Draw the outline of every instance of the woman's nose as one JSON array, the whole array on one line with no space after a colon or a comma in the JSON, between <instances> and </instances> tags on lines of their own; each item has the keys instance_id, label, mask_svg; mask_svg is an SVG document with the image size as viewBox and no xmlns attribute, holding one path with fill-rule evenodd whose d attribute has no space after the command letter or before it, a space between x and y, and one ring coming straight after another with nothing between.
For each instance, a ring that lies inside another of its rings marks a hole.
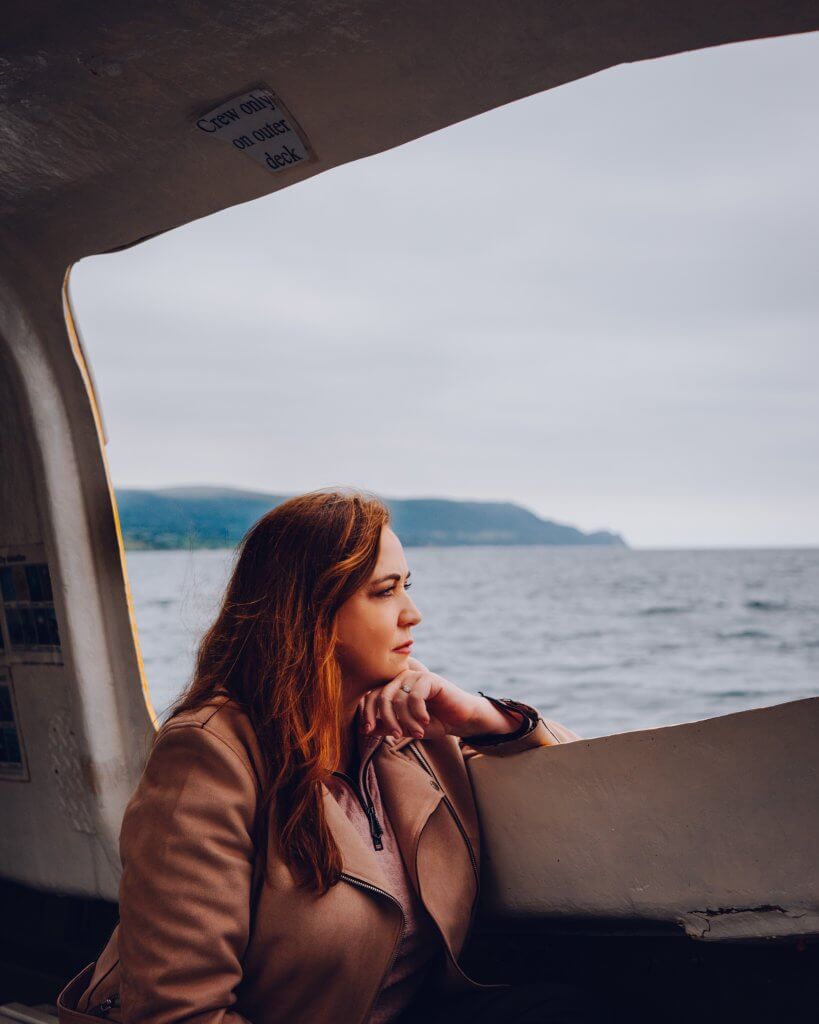
<instances>
[{"instance_id":1,"label":"woman's nose","mask_svg":"<svg viewBox=\"0 0 819 1024\"><path fill-rule=\"evenodd\" d=\"M407 605L402 611L401 620L403 625L417 625L422 619L421 614L414 602L411 598L407 597Z\"/></svg>"}]
</instances>

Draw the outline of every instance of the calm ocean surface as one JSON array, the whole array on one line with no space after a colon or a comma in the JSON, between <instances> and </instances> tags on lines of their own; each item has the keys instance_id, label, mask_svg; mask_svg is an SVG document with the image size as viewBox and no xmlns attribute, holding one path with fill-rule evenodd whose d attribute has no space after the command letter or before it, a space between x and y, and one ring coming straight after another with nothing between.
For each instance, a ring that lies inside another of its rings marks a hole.
<instances>
[{"instance_id":1,"label":"calm ocean surface","mask_svg":"<svg viewBox=\"0 0 819 1024\"><path fill-rule=\"evenodd\" d=\"M431 669L467 689L523 700L587 737L692 720L819 695L819 549L662 551L610 548L464 547L405 549L413 580L412 594L424 620L414 630L414 654ZM195 644L213 616L233 558L233 551L175 551L171 552L129 552L128 563L148 684L160 716L191 676Z\"/></svg>"}]
</instances>

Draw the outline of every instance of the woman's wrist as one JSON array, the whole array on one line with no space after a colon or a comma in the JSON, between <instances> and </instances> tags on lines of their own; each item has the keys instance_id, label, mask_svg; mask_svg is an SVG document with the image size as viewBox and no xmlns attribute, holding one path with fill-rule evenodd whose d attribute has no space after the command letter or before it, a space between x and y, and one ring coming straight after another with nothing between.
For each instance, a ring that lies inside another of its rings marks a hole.
<instances>
[{"instance_id":1,"label":"woman's wrist","mask_svg":"<svg viewBox=\"0 0 819 1024\"><path fill-rule=\"evenodd\" d=\"M468 725L467 729L462 735L467 736L488 734L503 735L514 732L521 727L522 716L504 713L494 706L490 700L484 696L476 697L476 709Z\"/></svg>"}]
</instances>

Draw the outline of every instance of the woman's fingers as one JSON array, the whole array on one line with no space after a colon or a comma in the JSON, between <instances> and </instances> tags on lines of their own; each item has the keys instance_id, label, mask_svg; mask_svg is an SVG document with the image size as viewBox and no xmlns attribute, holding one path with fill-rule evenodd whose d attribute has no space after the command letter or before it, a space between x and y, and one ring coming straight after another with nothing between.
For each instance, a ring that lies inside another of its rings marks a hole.
<instances>
[{"instance_id":1,"label":"woman's fingers","mask_svg":"<svg viewBox=\"0 0 819 1024\"><path fill-rule=\"evenodd\" d=\"M383 726L387 733L392 733L397 738L402 735L402 729L394 710L392 704L391 696L385 686L379 694L377 702L377 707Z\"/></svg>"},{"instance_id":2,"label":"woman's fingers","mask_svg":"<svg viewBox=\"0 0 819 1024\"><path fill-rule=\"evenodd\" d=\"M408 698L407 704L410 712L415 720L422 728L429 724L430 720L430 715L427 709L425 700L421 695L411 694Z\"/></svg>"},{"instance_id":3,"label":"woman's fingers","mask_svg":"<svg viewBox=\"0 0 819 1024\"><path fill-rule=\"evenodd\" d=\"M374 734L377 724L377 709L376 705L379 695L379 689L374 689L365 694L363 720L366 733Z\"/></svg>"},{"instance_id":4,"label":"woman's fingers","mask_svg":"<svg viewBox=\"0 0 819 1024\"><path fill-rule=\"evenodd\" d=\"M393 682L397 687L392 693L393 707L405 734L422 739L430 722L430 713L425 704L430 692L430 685L424 674L410 671L400 676ZM402 688L403 684L409 688L409 693Z\"/></svg>"},{"instance_id":5,"label":"woman's fingers","mask_svg":"<svg viewBox=\"0 0 819 1024\"><path fill-rule=\"evenodd\" d=\"M418 678L418 674L410 672L402 674L383 686L369 691L363 699L363 720L366 732L372 735L387 735L392 734L398 738L405 735L421 738L430 720L430 715L426 707L425 696L430 688L423 685L423 679ZM400 688L407 684L411 689L410 695ZM412 687L416 687L416 692L412 692Z\"/></svg>"},{"instance_id":6,"label":"woman's fingers","mask_svg":"<svg viewBox=\"0 0 819 1024\"><path fill-rule=\"evenodd\" d=\"M418 705L424 706L424 702L418 698L407 694L399 689L393 699L392 705L404 733L415 738L422 738L424 731L421 714L425 716L425 712L419 711Z\"/></svg>"},{"instance_id":7,"label":"woman's fingers","mask_svg":"<svg viewBox=\"0 0 819 1024\"><path fill-rule=\"evenodd\" d=\"M415 738L423 738L430 721L430 716L427 710L425 700L422 696L412 693L402 700L400 706L399 718L408 725L406 731Z\"/></svg>"},{"instance_id":8,"label":"woman's fingers","mask_svg":"<svg viewBox=\"0 0 819 1024\"><path fill-rule=\"evenodd\" d=\"M393 714L391 721L388 711L383 709L383 700L386 687L389 683L384 686L379 686L368 692L365 703L365 731L371 735L388 735L399 730L399 726Z\"/></svg>"}]
</instances>

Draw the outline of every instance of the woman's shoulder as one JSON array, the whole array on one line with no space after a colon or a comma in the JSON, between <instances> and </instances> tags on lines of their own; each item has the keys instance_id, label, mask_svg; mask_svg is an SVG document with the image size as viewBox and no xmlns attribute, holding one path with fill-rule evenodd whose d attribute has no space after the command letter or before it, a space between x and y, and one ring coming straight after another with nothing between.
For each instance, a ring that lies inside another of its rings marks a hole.
<instances>
[{"instance_id":1,"label":"woman's shoulder","mask_svg":"<svg viewBox=\"0 0 819 1024\"><path fill-rule=\"evenodd\" d=\"M262 762L260 747L249 716L243 708L231 695L224 691L217 691L203 704L196 708L181 711L164 722L158 730L154 743L154 750L165 745L182 729L189 735L191 730L201 730L201 744L213 747L223 753L230 752L241 761L258 782L261 776Z\"/></svg>"}]
</instances>

